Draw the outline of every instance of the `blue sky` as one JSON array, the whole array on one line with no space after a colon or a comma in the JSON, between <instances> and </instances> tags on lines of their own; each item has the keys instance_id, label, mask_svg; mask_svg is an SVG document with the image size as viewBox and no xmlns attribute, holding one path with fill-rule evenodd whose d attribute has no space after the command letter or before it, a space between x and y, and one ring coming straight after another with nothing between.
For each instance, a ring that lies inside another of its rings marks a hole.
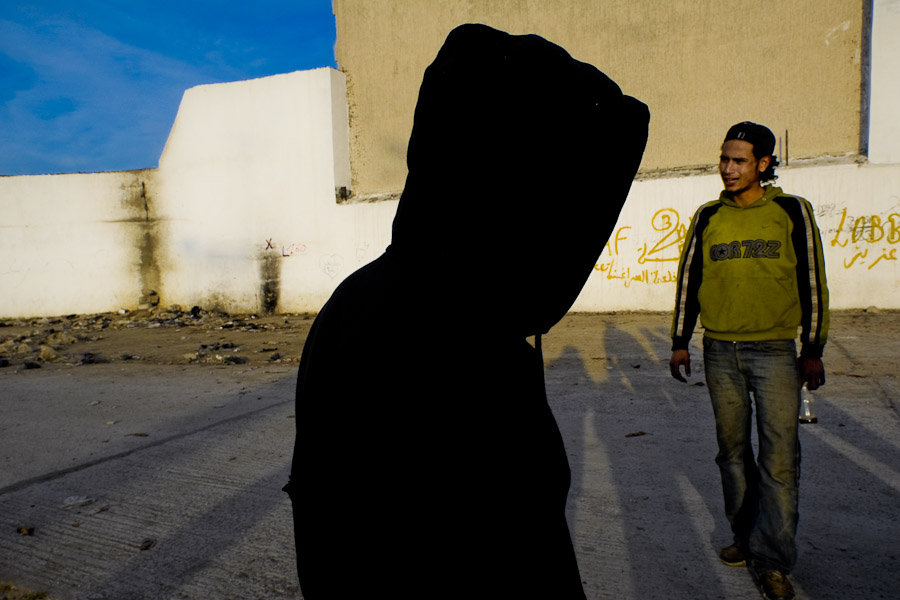
<instances>
[{"instance_id":1,"label":"blue sky","mask_svg":"<svg viewBox=\"0 0 900 600\"><path fill-rule=\"evenodd\" d=\"M156 167L184 91L196 85L240 80L334 65L335 26L330 0L31 0L0 0L0 175L115 171Z\"/></svg>"}]
</instances>

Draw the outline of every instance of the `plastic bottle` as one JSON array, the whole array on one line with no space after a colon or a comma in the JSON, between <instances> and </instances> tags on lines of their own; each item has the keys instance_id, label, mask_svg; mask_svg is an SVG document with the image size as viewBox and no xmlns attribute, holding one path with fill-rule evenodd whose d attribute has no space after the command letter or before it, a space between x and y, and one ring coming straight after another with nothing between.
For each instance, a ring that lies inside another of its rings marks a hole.
<instances>
[{"instance_id":1,"label":"plastic bottle","mask_svg":"<svg viewBox=\"0 0 900 600\"><path fill-rule=\"evenodd\" d=\"M799 419L801 424L808 424L817 423L818 420L813 411L813 393L808 389L806 384L804 384L801 389L801 403Z\"/></svg>"}]
</instances>

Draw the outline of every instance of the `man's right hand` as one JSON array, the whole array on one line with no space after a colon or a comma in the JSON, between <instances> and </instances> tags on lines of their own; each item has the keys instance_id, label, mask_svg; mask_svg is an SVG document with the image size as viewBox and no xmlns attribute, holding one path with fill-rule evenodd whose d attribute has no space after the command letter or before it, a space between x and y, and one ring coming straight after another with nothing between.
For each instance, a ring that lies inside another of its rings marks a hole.
<instances>
[{"instance_id":1,"label":"man's right hand","mask_svg":"<svg viewBox=\"0 0 900 600\"><path fill-rule=\"evenodd\" d=\"M687 382L686 378L681 373L681 366L684 365L684 373L687 377L691 375L691 363L689 351L685 349L678 350L674 350L672 353L669 364L671 373L674 378L682 382Z\"/></svg>"}]
</instances>

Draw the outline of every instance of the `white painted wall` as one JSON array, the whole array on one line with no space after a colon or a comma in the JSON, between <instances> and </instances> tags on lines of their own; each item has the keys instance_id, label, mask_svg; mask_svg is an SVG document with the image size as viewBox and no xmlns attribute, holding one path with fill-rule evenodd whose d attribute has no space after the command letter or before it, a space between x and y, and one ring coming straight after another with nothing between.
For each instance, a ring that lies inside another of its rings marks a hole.
<instances>
[{"instance_id":1,"label":"white painted wall","mask_svg":"<svg viewBox=\"0 0 900 600\"><path fill-rule=\"evenodd\" d=\"M162 279L160 292L167 302L185 305L218 306L227 310L258 311L262 306L262 286L267 270L278 269L281 291L279 309L286 311L317 310L343 275L357 264L358 247L348 231L352 211L336 203L335 188L349 187L347 112L344 74L325 68L233 83L201 86L186 91L159 165L157 208L164 248L160 256Z\"/></svg>"},{"instance_id":2,"label":"white painted wall","mask_svg":"<svg viewBox=\"0 0 900 600\"><path fill-rule=\"evenodd\" d=\"M137 304L142 291L141 262L143 235L146 223L140 184L153 173L144 171L114 173L0 177L0 316L53 315L107 311Z\"/></svg>"},{"instance_id":3,"label":"white painted wall","mask_svg":"<svg viewBox=\"0 0 900 600\"><path fill-rule=\"evenodd\" d=\"M832 309L869 307L900 308L900 165L869 165L845 164L837 165L781 168L777 183L785 192L803 196L813 203L823 242ZM670 310L674 301L676 271L680 244L696 208L719 195L722 186L718 175L648 180L635 183L609 242L575 306L574 310Z\"/></svg>"}]
</instances>

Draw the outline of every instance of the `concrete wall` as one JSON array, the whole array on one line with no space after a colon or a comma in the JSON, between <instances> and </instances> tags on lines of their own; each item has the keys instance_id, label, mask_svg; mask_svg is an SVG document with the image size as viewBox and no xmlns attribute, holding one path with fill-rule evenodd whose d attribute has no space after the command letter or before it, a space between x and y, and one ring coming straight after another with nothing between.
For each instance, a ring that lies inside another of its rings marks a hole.
<instances>
[{"instance_id":1,"label":"concrete wall","mask_svg":"<svg viewBox=\"0 0 900 600\"><path fill-rule=\"evenodd\" d=\"M880 166L850 164L781 168L777 184L787 192L806 197L813 203L825 250L826 268L833 308L862 308L870 306L900 309L900 165ZM717 175L655 179L636 182L609 242L573 310L668 310L672 308L679 251L694 210L704 202L716 198L721 190L721 181Z\"/></svg>"},{"instance_id":2,"label":"concrete wall","mask_svg":"<svg viewBox=\"0 0 900 600\"><path fill-rule=\"evenodd\" d=\"M159 164L158 209L164 248L160 259L164 266L160 292L171 303L257 310L276 308L292 311L317 310L332 289L336 277L357 264L357 250L343 223L352 211L336 203L336 190L349 187L346 96L343 75L330 68L239 82L195 87L186 92Z\"/></svg>"},{"instance_id":3,"label":"concrete wall","mask_svg":"<svg viewBox=\"0 0 900 600\"><path fill-rule=\"evenodd\" d=\"M398 193L405 181L405 153L421 76L451 29L464 22L481 22L514 33L536 33L565 47L575 58L594 64L618 82L625 92L646 102L651 109L650 138L642 166L643 172L706 166L710 161L710 143L719 143L729 125L747 119L765 123L781 138L788 137L790 158L854 155L861 149L861 73L867 58L868 0L801 0L740 3L642 0L444 0L435 3L416 0L333 0L337 26L336 60L347 77L351 118L351 149L355 194L365 195ZM885 15L895 9L896 2L882 0ZM599 182L587 180L578 184L589 187Z\"/></svg>"},{"instance_id":4,"label":"concrete wall","mask_svg":"<svg viewBox=\"0 0 900 600\"><path fill-rule=\"evenodd\" d=\"M339 282L349 273L377 256L387 246L394 207L389 204L341 205L336 200L350 184L347 107L343 73L327 68L232 83L200 86L186 91L157 169L136 172L0 178L0 316L7 317L112 311L139 307L145 295L155 291L164 305L200 306L235 312L279 311L294 312L318 310Z\"/></svg>"},{"instance_id":5,"label":"concrete wall","mask_svg":"<svg viewBox=\"0 0 900 600\"><path fill-rule=\"evenodd\" d=\"M388 244L396 201L367 203L339 201L341 189L350 186L348 112L344 74L330 69L319 69L247 81L196 87L185 94L158 169L120 173L11 177L0 177L0 317L37 316L135 309L150 290L158 292L163 305L201 306L235 312L318 310L337 284L351 272L379 255ZM900 308L900 167L900 136L883 136L877 143L883 165L852 159L795 163L779 170L779 185L812 201L823 236L833 308ZM612 237L576 304L574 310L671 310L678 250L694 208L718 195L721 185L716 175L650 177L636 182ZM873 27L872 97L885 96L878 79L897 74L900 54L881 56L882 49L896 48L900 29L879 27ZM897 108L872 101L869 129L874 133L897 125ZM721 131L703 142L707 164L716 160ZM876 8L876 15L896 9L896 2ZM572 187L562 181L561 194Z\"/></svg>"},{"instance_id":6,"label":"concrete wall","mask_svg":"<svg viewBox=\"0 0 900 600\"><path fill-rule=\"evenodd\" d=\"M107 311L124 306L136 306L145 287L154 286L158 276L153 259L155 240L146 208L147 189L152 186L153 170L117 173L0 177L0 316L53 315Z\"/></svg>"},{"instance_id":7,"label":"concrete wall","mask_svg":"<svg viewBox=\"0 0 900 600\"><path fill-rule=\"evenodd\" d=\"M279 152L243 157L259 170L226 162L215 169L198 161L168 177L164 171L0 178L0 253L4 257L0 273L0 317L100 312L136 308L144 291L158 290L163 304L198 305L235 312L264 311L268 292L276 310L284 312L317 311L342 278L380 254L388 244L396 201L346 205L335 202L331 176L304 182L304 164ZM782 168L778 184L813 201L825 248L833 308L867 307L900 308L900 165L850 164ZM587 311L671 309L679 248L691 216L699 204L716 196L721 188L717 175L643 180L635 183L613 235L573 309ZM203 91L214 95L215 85Z\"/></svg>"}]
</instances>

